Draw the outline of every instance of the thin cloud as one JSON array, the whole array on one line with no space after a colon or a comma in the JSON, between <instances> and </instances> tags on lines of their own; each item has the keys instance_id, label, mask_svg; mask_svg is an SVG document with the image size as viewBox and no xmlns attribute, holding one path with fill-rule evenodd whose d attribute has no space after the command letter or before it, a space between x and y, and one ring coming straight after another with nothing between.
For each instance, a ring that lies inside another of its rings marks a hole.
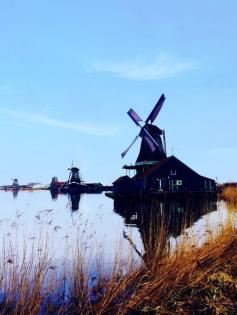
<instances>
[{"instance_id":1,"label":"thin cloud","mask_svg":"<svg viewBox=\"0 0 237 315\"><path fill-rule=\"evenodd\" d=\"M71 130L86 134L100 136L110 136L116 134L118 130L118 127L109 125L102 125L94 123L84 122L67 122L63 121L43 115L39 114L34 114L24 113L13 110L5 109L1 109L1 113L2 112L10 116L24 120L33 123L64 129Z\"/></svg>"},{"instance_id":2,"label":"thin cloud","mask_svg":"<svg viewBox=\"0 0 237 315\"><path fill-rule=\"evenodd\" d=\"M196 69L196 65L192 62L178 61L171 57L166 54L159 54L156 59L148 63L138 60L127 62L95 62L92 66L94 72L105 72L110 73L118 77L127 79L132 80L144 81L149 80L158 80L173 77L181 73L189 71Z\"/></svg>"}]
</instances>

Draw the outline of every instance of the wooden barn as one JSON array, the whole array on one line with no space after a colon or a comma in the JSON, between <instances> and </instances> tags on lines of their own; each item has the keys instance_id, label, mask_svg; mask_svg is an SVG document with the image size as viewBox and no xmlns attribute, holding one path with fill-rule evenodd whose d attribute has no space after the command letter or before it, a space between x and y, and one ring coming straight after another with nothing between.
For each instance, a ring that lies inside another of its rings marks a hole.
<instances>
[{"instance_id":1,"label":"wooden barn","mask_svg":"<svg viewBox=\"0 0 237 315\"><path fill-rule=\"evenodd\" d=\"M140 129L140 131L130 146L122 154L123 158L138 138L142 138L139 155L134 165L124 165L124 169L127 171L127 175L119 178L113 183L114 187L114 193L118 195L122 195L142 193L150 193L154 192L161 193L212 193L216 192L216 182L212 179L200 175L174 156L167 157L166 146L165 131L152 124L157 116L163 104L165 99L163 94L146 120L143 127L140 123L142 120L134 110L130 109L128 113L130 117ZM130 176L132 172L134 175Z\"/></svg>"}]
</instances>

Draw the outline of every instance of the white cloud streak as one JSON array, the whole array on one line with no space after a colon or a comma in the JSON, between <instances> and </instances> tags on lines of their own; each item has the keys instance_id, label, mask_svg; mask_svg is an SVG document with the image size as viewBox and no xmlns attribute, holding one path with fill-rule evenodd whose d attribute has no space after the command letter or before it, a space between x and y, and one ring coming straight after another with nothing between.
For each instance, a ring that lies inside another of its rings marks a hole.
<instances>
[{"instance_id":1,"label":"white cloud streak","mask_svg":"<svg viewBox=\"0 0 237 315\"><path fill-rule=\"evenodd\" d=\"M2 107L1 112L13 117L33 123L37 124L46 125L52 127L60 128L62 129L76 131L85 134L93 135L98 136L110 136L115 134L119 131L117 126L105 125L87 122L67 122L53 118L40 114L35 114L23 113L18 111L6 109Z\"/></svg>"},{"instance_id":2,"label":"white cloud streak","mask_svg":"<svg viewBox=\"0 0 237 315\"><path fill-rule=\"evenodd\" d=\"M173 77L181 73L193 70L197 68L194 62L178 61L166 54L159 54L154 60L149 63L145 63L138 59L134 61L126 62L95 62L92 66L94 72L105 72L110 73L118 77L127 79L132 80L142 81L151 80L159 80Z\"/></svg>"}]
</instances>

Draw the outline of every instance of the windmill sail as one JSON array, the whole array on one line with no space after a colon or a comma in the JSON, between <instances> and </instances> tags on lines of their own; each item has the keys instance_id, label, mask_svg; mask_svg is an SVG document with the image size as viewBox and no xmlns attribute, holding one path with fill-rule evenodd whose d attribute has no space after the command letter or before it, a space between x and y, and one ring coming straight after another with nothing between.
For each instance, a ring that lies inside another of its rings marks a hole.
<instances>
[{"instance_id":1,"label":"windmill sail","mask_svg":"<svg viewBox=\"0 0 237 315\"><path fill-rule=\"evenodd\" d=\"M154 152L156 149L156 147L152 141L146 136L144 136L145 141L147 142L152 152Z\"/></svg>"},{"instance_id":2,"label":"windmill sail","mask_svg":"<svg viewBox=\"0 0 237 315\"><path fill-rule=\"evenodd\" d=\"M142 119L133 109L131 109L127 112L130 117L135 123L137 126L140 126L139 122L143 120Z\"/></svg>"},{"instance_id":3,"label":"windmill sail","mask_svg":"<svg viewBox=\"0 0 237 315\"><path fill-rule=\"evenodd\" d=\"M146 122L147 124L150 120L150 123L153 123L160 111L164 103L165 99L165 97L163 93L160 98L151 112L147 119L146 118Z\"/></svg>"},{"instance_id":4,"label":"windmill sail","mask_svg":"<svg viewBox=\"0 0 237 315\"><path fill-rule=\"evenodd\" d=\"M140 135L143 138L141 139L145 139L145 140L149 146L152 152L153 152L158 148L159 150L159 144L151 135L144 126L141 130Z\"/></svg>"},{"instance_id":5,"label":"windmill sail","mask_svg":"<svg viewBox=\"0 0 237 315\"><path fill-rule=\"evenodd\" d=\"M132 108L127 112L129 116L134 122L141 130L129 147L121 154L122 158L124 157L139 137L141 137L142 140L140 152L137 160L138 162L143 161L158 161L165 157L166 153L162 143L161 136L163 132L157 127L152 124L156 118L160 111L164 103L165 99L164 94L162 94L158 101L146 120L143 127L140 123L142 119Z\"/></svg>"},{"instance_id":6,"label":"windmill sail","mask_svg":"<svg viewBox=\"0 0 237 315\"><path fill-rule=\"evenodd\" d=\"M127 149L121 154L122 158L124 158L124 157L130 149L132 146L140 136L140 132L139 135L137 135L133 141Z\"/></svg>"}]
</instances>

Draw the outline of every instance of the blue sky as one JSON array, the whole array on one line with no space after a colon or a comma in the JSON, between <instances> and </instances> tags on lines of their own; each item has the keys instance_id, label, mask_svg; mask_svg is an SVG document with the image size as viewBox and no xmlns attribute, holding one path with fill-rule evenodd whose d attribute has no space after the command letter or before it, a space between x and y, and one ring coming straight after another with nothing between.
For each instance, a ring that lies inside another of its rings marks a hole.
<instances>
[{"instance_id":1,"label":"blue sky","mask_svg":"<svg viewBox=\"0 0 237 315\"><path fill-rule=\"evenodd\" d=\"M236 161L237 155L236 119L237 115L236 77L237 67L236 17L237 1L171 1L75 1L43 1L0 1L0 125L1 143L0 184L9 183L12 177L18 177L20 182L39 181L46 183L56 174L61 180L67 178L67 167L73 162L80 167L83 178L88 181L100 181L108 184L122 174L121 165L135 161L139 147L138 142L122 161L120 154L131 142L138 131L126 113L131 106L145 119L161 94L165 93L166 101L156 123L166 130L168 150L201 174L223 181L237 179Z\"/></svg>"}]
</instances>

